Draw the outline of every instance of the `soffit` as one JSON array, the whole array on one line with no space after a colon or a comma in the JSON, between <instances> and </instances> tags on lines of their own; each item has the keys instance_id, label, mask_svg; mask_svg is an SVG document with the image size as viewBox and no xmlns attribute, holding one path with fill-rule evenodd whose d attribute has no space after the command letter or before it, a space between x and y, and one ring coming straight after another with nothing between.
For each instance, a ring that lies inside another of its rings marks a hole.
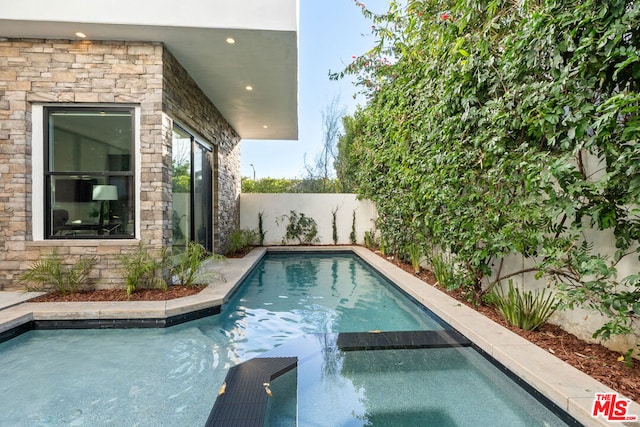
<instances>
[{"instance_id":1,"label":"soffit","mask_svg":"<svg viewBox=\"0 0 640 427\"><path fill-rule=\"evenodd\" d=\"M234 6L227 2L223 5L224 16L218 16L209 27L202 27L203 16L189 20L190 26L177 26L170 23L185 20L179 13L154 16L144 15L143 24L126 24L103 22L117 20L118 16L99 16L88 12L81 16L70 14L73 20L59 22L55 13L45 19L43 10L34 13L32 9L15 12L16 3L0 0L0 10L4 3L15 11L10 14L6 8L0 14L0 37L25 38L73 39L76 31L84 32L89 40L140 41L163 42L243 139L298 139L298 66L297 2L289 0L276 1L293 7L294 18L290 10L282 16L260 10L240 19L232 12ZM194 7L204 5L203 0L184 0ZM264 4L263 0L251 0L247 2ZM206 4L208 12L216 0ZM225 41L230 37L236 41L233 45ZM168 0L154 0L162 3ZM245 90L250 85L253 90ZM26 17L37 19L19 19Z\"/></svg>"}]
</instances>

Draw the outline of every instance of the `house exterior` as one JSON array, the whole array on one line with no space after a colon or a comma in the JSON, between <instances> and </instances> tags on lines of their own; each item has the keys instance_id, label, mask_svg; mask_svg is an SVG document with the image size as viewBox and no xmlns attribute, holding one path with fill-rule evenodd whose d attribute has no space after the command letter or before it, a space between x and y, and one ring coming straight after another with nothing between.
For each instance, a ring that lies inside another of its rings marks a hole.
<instances>
[{"instance_id":1,"label":"house exterior","mask_svg":"<svg viewBox=\"0 0 640 427\"><path fill-rule=\"evenodd\" d=\"M214 0L161 0L111 1L107 7L78 0L58 2L0 0L0 289L19 289L16 278L45 254L55 249L71 264L81 256L94 255L98 258L94 273L101 288L120 284L120 256L137 248L141 241L150 252L158 253L165 247L195 241L218 253L224 253L231 233L239 226L240 164L240 139L297 139L297 56L298 6L296 0L250 0L241 2Z\"/></svg>"}]
</instances>

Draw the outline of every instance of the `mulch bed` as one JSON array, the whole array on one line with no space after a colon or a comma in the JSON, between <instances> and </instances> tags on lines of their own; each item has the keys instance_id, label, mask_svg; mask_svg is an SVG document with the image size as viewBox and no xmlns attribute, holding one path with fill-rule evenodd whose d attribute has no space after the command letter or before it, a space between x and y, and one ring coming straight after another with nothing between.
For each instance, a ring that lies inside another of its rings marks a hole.
<instances>
[{"instance_id":1,"label":"mulch bed","mask_svg":"<svg viewBox=\"0 0 640 427\"><path fill-rule=\"evenodd\" d=\"M640 361L634 360L631 368L627 367L625 363L617 360L622 355L596 343L588 343L565 331L556 325L546 324L536 331L526 331L510 325L500 316L493 307L485 306L476 307L469 303L461 292L450 292L438 287L436 288L479 312L504 327L521 336L536 345L616 391L635 401L640 404ZM425 270L415 274L411 265L400 261L392 257L384 257L388 261L419 278L431 286L435 286L436 281L432 272Z\"/></svg>"},{"instance_id":2,"label":"mulch bed","mask_svg":"<svg viewBox=\"0 0 640 427\"><path fill-rule=\"evenodd\" d=\"M167 291L159 289L144 289L136 290L129 298L123 289L92 290L63 295L59 292L52 292L29 301L31 302L94 302L117 301L164 301L196 294L200 292L206 286L179 286L175 285L168 287Z\"/></svg>"}]
</instances>

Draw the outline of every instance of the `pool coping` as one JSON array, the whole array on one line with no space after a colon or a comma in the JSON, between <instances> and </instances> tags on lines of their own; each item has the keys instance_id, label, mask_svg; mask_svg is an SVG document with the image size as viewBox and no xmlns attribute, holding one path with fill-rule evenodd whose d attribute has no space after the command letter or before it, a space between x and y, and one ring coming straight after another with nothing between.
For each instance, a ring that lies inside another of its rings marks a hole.
<instances>
[{"instance_id":1,"label":"pool coping","mask_svg":"<svg viewBox=\"0 0 640 427\"><path fill-rule=\"evenodd\" d=\"M167 301L151 302L147 301L46 303L23 302L0 310L0 335L8 339L34 328L45 328L66 324L70 321L86 321L87 327L112 327L119 321L139 320L141 324L129 327L160 327L180 323L179 319L189 319L191 314L219 309L231 296L243 280L267 252L348 252L356 255L405 292L470 340L477 347L523 380L552 402L585 426L597 426L612 425L601 416L595 418L591 415L596 393L615 393L615 391L530 342L405 271L364 247L358 246L258 247L242 258L231 258L215 267L225 277L225 281L217 280L195 295ZM627 406L628 414L640 416L640 404L631 400ZM640 427L640 422L615 422L619 425ZM619 394L618 399L628 399ZM98 326L90 326L92 321Z\"/></svg>"}]
</instances>

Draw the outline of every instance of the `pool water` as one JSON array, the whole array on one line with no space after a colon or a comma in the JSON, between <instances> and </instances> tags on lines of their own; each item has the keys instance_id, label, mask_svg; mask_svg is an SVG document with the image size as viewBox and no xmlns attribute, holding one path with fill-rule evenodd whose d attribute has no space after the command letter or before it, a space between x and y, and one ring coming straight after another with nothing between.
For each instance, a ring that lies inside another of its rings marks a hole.
<instances>
[{"instance_id":1,"label":"pool water","mask_svg":"<svg viewBox=\"0 0 640 427\"><path fill-rule=\"evenodd\" d=\"M229 368L306 334L317 333L380 330L390 331L443 329L440 325L383 278L353 255L268 254L247 278L239 290L218 315L163 329L79 330L31 331L0 345L0 425L15 426L191 426L204 425Z\"/></svg>"},{"instance_id":2,"label":"pool water","mask_svg":"<svg viewBox=\"0 0 640 427\"><path fill-rule=\"evenodd\" d=\"M266 427L294 426L380 426L384 427L425 426L449 427L460 426L562 426L567 424L535 399L471 347L372 350L366 351L343 351L336 346L337 335L308 335L269 352L269 357L298 355L298 367L271 382L270 387L274 396L269 401Z\"/></svg>"},{"instance_id":3,"label":"pool water","mask_svg":"<svg viewBox=\"0 0 640 427\"><path fill-rule=\"evenodd\" d=\"M229 302L221 315L225 335L229 340L229 349L235 361L248 360L303 334L334 332L363 332L375 330L396 331L423 330L442 330L442 326L385 279L353 255L287 255L269 254L246 280L242 288Z\"/></svg>"}]
</instances>

